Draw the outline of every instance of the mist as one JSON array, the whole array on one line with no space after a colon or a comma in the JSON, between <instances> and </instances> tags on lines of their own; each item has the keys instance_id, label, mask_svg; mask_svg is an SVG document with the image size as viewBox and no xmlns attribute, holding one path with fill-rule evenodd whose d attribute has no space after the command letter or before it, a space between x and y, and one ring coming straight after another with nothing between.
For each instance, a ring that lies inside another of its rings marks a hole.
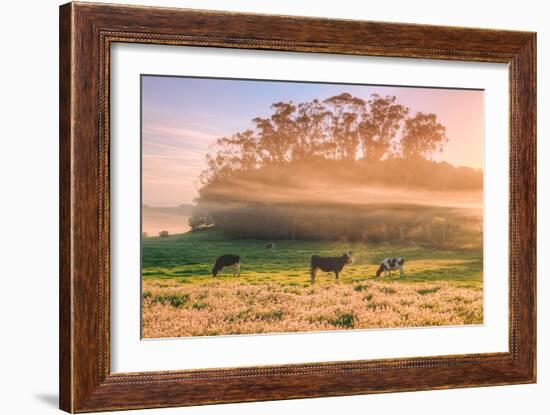
<instances>
[{"instance_id":1,"label":"mist","mask_svg":"<svg viewBox=\"0 0 550 415\"><path fill-rule=\"evenodd\" d=\"M305 176L299 176L293 175L293 182L276 184L257 180L230 178L221 186L213 186L209 195L215 200L219 199L230 200L234 202L247 202L265 204L298 204L310 206L321 205L333 205L362 207L366 208L370 205L411 205L462 209L473 214L480 214L483 206L482 195L482 190L458 191L442 191L422 189L410 189L395 187L389 187L362 185L351 183L345 183L332 184Z\"/></svg>"}]
</instances>

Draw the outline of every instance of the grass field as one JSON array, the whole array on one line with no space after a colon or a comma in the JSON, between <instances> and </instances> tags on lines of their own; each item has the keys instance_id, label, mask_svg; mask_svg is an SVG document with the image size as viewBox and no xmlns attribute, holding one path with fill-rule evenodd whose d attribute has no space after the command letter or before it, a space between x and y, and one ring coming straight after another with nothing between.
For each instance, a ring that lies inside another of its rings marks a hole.
<instances>
[{"instance_id":1,"label":"grass field","mask_svg":"<svg viewBox=\"0 0 550 415\"><path fill-rule=\"evenodd\" d=\"M376 328L479 324L483 323L482 250L451 250L325 241L275 241L275 250L265 250L266 241L229 239L218 231L210 230L158 238L143 239L142 332L145 338L262 333ZM311 286L309 280L309 262L311 255L337 256L348 249L354 252L355 263L346 266L337 284L333 274L318 272L315 285ZM390 278L374 278L380 259L389 256L405 257L405 278L400 280L398 271ZM233 277L232 268L227 268L221 276L212 277L211 268L216 258L223 254L236 254L242 257L241 276Z\"/></svg>"}]
</instances>

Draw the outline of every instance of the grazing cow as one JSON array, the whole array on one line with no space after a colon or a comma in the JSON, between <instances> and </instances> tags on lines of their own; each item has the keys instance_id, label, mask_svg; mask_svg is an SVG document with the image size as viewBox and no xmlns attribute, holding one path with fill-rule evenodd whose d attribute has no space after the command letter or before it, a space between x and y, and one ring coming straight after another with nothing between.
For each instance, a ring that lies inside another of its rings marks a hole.
<instances>
[{"instance_id":1,"label":"grazing cow","mask_svg":"<svg viewBox=\"0 0 550 415\"><path fill-rule=\"evenodd\" d=\"M216 276L221 273L224 267L233 266L234 268L234 272L233 276L238 274L240 277L240 260L241 260L240 256L235 255L231 255L223 255L218 257L212 270L212 276Z\"/></svg>"},{"instance_id":2,"label":"grazing cow","mask_svg":"<svg viewBox=\"0 0 550 415\"><path fill-rule=\"evenodd\" d=\"M316 275L318 268L325 272L334 272L337 280L339 279L339 273L343 270L344 265L353 263L352 253L348 251L349 252L344 253L339 257L323 257L316 255L311 256L310 278L311 284L314 284Z\"/></svg>"},{"instance_id":3,"label":"grazing cow","mask_svg":"<svg viewBox=\"0 0 550 415\"><path fill-rule=\"evenodd\" d=\"M271 250L275 248L275 244L274 243L270 243L266 245L265 249L267 250Z\"/></svg>"},{"instance_id":4,"label":"grazing cow","mask_svg":"<svg viewBox=\"0 0 550 415\"><path fill-rule=\"evenodd\" d=\"M386 276L391 276L391 271L399 269L401 279L405 276L403 268L405 261L403 258L385 258L381 263L376 273L376 277L380 276L383 271Z\"/></svg>"}]
</instances>

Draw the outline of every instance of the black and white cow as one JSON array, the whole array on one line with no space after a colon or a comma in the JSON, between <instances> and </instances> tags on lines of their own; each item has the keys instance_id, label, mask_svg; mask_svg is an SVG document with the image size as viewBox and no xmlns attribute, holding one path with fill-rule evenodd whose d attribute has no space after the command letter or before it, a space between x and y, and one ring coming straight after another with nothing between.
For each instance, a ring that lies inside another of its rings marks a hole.
<instances>
[{"instance_id":1,"label":"black and white cow","mask_svg":"<svg viewBox=\"0 0 550 415\"><path fill-rule=\"evenodd\" d=\"M241 258L237 255L233 255L227 254L229 255L223 255L218 257L212 270L212 276L216 276L222 271L224 267L230 266L234 266L234 271L233 276L238 274L240 277L240 264Z\"/></svg>"},{"instance_id":2,"label":"black and white cow","mask_svg":"<svg viewBox=\"0 0 550 415\"><path fill-rule=\"evenodd\" d=\"M380 263L380 267L378 269L376 273L376 277L379 277L384 271L385 276L391 276L391 271L399 269L401 278L405 277L403 268L405 261L403 258L384 258L384 260Z\"/></svg>"},{"instance_id":3,"label":"black and white cow","mask_svg":"<svg viewBox=\"0 0 550 415\"><path fill-rule=\"evenodd\" d=\"M310 274L310 278L311 284L314 284L317 271L320 269L325 272L334 272L337 280L339 279L339 273L343 270L344 265L353 263L352 253L348 251L344 253L339 257L323 257L316 255L311 256Z\"/></svg>"}]
</instances>

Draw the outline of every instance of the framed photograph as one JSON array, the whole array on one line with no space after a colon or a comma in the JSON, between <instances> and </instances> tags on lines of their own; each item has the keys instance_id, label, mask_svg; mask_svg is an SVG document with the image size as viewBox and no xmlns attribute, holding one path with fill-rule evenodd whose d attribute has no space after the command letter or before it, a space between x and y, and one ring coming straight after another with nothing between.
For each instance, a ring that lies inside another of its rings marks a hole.
<instances>
[{"instance_id":1,"label":"framed photograph","mask_svg":"<svg viewBox=\"0 0 550 415\"><path fill-rule=\"evenodd\" d=\"M524 32L96 4L70 3L60 7L60 407L68 413L527 383L536 382L536 159L536 34Z\"/></svg>"}]
</instances>

